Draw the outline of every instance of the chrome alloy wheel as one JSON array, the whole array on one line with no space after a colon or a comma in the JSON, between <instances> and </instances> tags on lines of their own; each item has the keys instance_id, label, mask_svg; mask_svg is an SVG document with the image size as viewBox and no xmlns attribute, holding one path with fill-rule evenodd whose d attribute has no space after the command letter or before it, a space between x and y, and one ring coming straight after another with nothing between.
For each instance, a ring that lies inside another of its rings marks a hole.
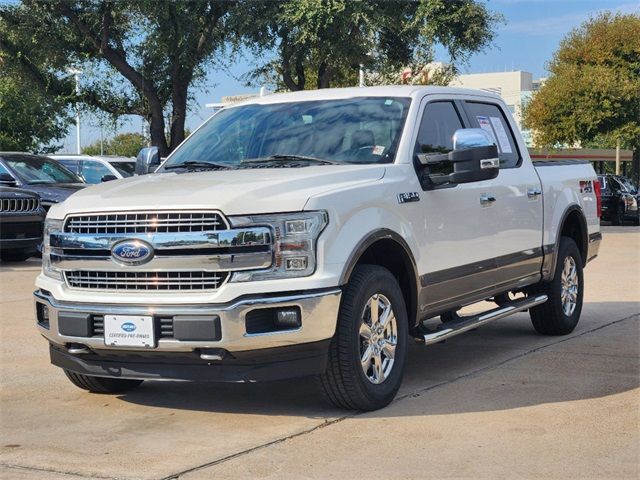
<instances>
[{"instance_id":1,"label":"chrome alloy wheel","mask_svg":"<svg viewBox=\"0 0 640 480\"><path fill-rule=\"evenodd\" d=\"M575 261L573 257L568 256L565 258L561 278L561 299L563 312L568 317L572 315L576 307L579 287L579 280Z\"/></svg>"},{"instance_id":2,"label":"chrome alloy wheel","mask_svg":"<svg viewBox=\"0 0 640 480\"><path fill-rule=\"evenodd\" d=\"M360 355L362 370L369 381L374 384L380 384L389 376L393 368L397 339L397 323L390 300L382 294L374 294L367 302L362 313L361 323L359 331Z\"/></svg>"}]
</instances>

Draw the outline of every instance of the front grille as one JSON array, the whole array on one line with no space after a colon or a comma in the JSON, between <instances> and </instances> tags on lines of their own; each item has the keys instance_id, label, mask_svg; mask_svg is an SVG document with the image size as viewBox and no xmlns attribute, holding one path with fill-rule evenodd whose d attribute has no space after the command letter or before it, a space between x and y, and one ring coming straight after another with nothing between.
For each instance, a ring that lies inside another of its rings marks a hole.
<instances>
[{"instance_id":1,"label":"front grille","mask_svg":"<svg viewBox=\"0 0 640 480\"><path fill-rule=\"evenodd\" d=\"M200 290L210 290L217 289L227 278L228 272L204 272L200 271L178 272L117 272L95 271L70 271L65 274L68 285L73 288L108 290L148 291L177 290L183 291Z\"/></svg>"},{"instance_id":2,"label":"front grille","mask_svg":"<svg viewBox=\"0 0 640 480\"><path fill-rule=\"evenodd\" d=\"M65 232L83 234L111 234L193 232L214 231L228 228L220 213L212 212L136 212L134 213L100 214L73 216L68 219L65 226Z\"/></svg>"},{"instance_id":3,"label":"front grille","mask_svg":"<svg viewBox=\"0 0 640 480\"><path fill-rule=\"evenodd\" d=\"M5 213L31 212L39 210L40 203L39 199L33 198L25 198L23 199L1 199L0 204L0 212Z\"/></svg>"}]
</instances>

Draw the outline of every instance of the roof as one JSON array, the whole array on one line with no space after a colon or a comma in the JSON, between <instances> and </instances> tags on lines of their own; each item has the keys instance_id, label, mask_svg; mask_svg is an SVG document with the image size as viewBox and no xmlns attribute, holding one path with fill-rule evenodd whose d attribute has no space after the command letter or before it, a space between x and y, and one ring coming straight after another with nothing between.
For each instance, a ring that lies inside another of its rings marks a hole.
<instances>
[{"instance_id":1,"label":"roof","mask_svg":"<svg viewBox=\"0 0 640 480\"><path fill-rule=\"evenodd\" d=\"M497 99L501 99L498 95L481 90L451 87L411 85L390 85L388 86L333 88L270 94L260 97L254 97L232 106L225 108L233 108L240 105L257 104L270 104L303 101L338 99L358 97L404 97L415 98L430 94L469 95L482 96Z\"/></svg>"}]
</instances>

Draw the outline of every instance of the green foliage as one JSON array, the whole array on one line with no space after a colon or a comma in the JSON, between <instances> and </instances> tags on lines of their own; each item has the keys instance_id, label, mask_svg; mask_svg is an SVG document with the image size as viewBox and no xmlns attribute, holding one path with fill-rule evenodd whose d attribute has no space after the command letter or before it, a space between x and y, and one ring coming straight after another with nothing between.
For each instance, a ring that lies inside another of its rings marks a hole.
<instances>
[{"instance_id":1,"label":"green foliage","mask_svg":"<svg viewBox=\"0 0 640 480\"><path fill-rule=\"evenodd\" d=\"M141 148L146 147L146 142L144 136L138 133L122 133L124 134L119 134L103 143L103 153L101 153L101 146L99 140L88 146L83 149L82 153L89 155L114 155L128 157L136 157Z\"/></svg>"},{"instance_id":2,"label":"green foliage","mask_svg":"<svg viewBox=\"0 0 640 480\"><path fill-rule=\"evenodd\" d=\"M65 102L53 96L43 95L38 89L34 90L31 85L15 75L6 75L3 71L0 75L0 151L18 151L38 153L49 153L54 151L59 147L54 143L66 135L71 119ZM0 57L0 68L2 66Z\"/></svg>"},{"instance_id":3,"label":"green foliage","mask_svg":"<svg viewBox=\"0 0 640 480\"><path fill-rule=\"evenodd\" d=\"M627 15L606 13L588 21L572 32L562 41L549 66L550 76L539 91L535 94L525 111L525 125L535 131L534 140L537 146L551 146L559 144L598 144L602 147L613 147L619 139L623 148L640 149L640 15Z\"/></svg>"},{"instance_id":4,"label":"green foliage","mask_svg":"<svg viewBox=\"0 0 640 480\"><path fill-rule=\"evenodd\" d=\"M89 107L116 115L135 114L149 119L152 142L165 155L182 141L188 104L192 98L190 88L203 80L205 69L234 41L227 24L235 2L228 1L148 0L126 1L94 0L24 0L0 6L0 50L13 68L18 69L46 94L76 100L72 81L64 74L67 67L78 64L84 71L79 100ZM169 141L165 137L166 112L170 112Z\"/></svg>"},{"instance_id":5,"label":"green foliage","mask_svg":"<svg viewBox=\"0 0 640 480\"><path fill-rule=\"evenodd\" d=\"M493 27L502 18L488 11L484 3L468 0L370 0L362 1L340 0L287 0L278 2L247 2L244 6L252 23L244 26L245 38L253 52L267 59L250 73L249 80L275 84L278 89L296 90L357 85L359 65L372 72L399 72L394 83L400 83L400 73L403 67L424 65L433 60L435 45L443 45L448 52L454 69L456 64L467 60L470 54L481 50L490 44L494 36Z\"/></svg>"}]
</instances>

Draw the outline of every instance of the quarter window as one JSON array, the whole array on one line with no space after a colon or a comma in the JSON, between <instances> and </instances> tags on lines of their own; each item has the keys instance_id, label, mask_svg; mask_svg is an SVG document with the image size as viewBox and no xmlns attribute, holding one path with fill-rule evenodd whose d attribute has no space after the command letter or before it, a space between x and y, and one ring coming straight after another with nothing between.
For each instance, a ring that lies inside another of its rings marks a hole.
<instances>
[{"instance_id":1,"label":"quarter window","mask_svg":"<svg viewBox=\"0 0 640 480\"><path fill-rule=\"evenodd\" d=\"M520 157L513 133L505 115L498 105L485 103L472 102L466 101L466 107L473 127L482 129L488 132L493 138L498 148L501 168L514 168L520 165Z\"/></svg>"}]
</instances>

